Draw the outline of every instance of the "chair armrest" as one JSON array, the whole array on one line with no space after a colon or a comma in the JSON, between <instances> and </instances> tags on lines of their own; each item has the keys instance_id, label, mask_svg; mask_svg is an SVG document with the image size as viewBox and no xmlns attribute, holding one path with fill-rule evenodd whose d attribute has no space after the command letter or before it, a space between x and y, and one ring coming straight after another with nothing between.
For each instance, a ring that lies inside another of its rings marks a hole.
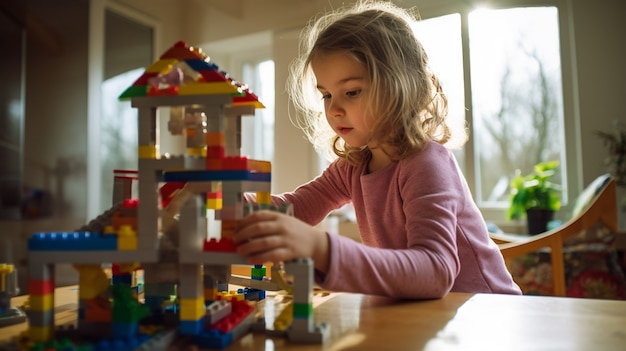
<instances>
[{"instance_id":1,"label":"chair armrest","mask_svg":"<svg viewBox=\"0 0 626 351\"><path fill-rule=\"evenodd\" d=\"M491 239L497 244L513 243L526 241L531 239L532 237L530 235L526 234L499 233L489 233Z\"/></svg>"}]
</instances>

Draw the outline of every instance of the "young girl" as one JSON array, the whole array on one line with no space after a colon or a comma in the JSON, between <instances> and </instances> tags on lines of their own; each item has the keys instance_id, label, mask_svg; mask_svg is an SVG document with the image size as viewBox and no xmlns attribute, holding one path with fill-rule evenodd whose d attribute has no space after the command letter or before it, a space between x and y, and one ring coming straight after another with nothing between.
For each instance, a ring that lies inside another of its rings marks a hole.
<instances>
[{"instance_id":1,"label":"young girl","mask_svg":"<svg viewBox=\"0 0 626 351\"><path fill-rule=\"evenodd\" d=\"M273 203L289 202L293 205L294 217L271 211L258 211L244 218L233 237L239 254L246 256L251 264L287 261L301 257L310 257L314 260L317 284L328 290L354 292L402 298L441 298L450 291L519 294L520 290L508 273L498 248L489 237L485 224L451 152L444 145L452 137L446 122L447 102L436 77L429 69L427 55L409 25L414 19L408 12L387 2L360 2L352 7L327 14L310 25L304 33L301 48L302 57L291 66L290 94L302 118L300 122L312 143L318 146L330 145L338 158L317 178L289 193L273 196ZM314 227L332 211L350 202L354 205L362 243Z\"/></svg>"}]
</instances>

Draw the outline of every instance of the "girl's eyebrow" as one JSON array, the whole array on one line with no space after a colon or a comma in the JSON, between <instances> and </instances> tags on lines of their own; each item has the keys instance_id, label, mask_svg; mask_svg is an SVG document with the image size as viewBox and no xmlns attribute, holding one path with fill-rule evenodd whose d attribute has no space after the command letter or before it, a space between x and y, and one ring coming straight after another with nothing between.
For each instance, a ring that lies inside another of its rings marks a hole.
<instances>
[{"instance_id":1,"label":"girl's eyebrow","mask_svg":"<svg viewBox=\"0 0 626 351\"><path fill-rule=\"evenodd\" d=\"M341 80L336 83L339 85L345 84L352 81L362 81L365 79L361 77L348 77L346 78ZM323 86L318 84L316 87L319 89L325 89Z\"/></svg>"}]
</instances>

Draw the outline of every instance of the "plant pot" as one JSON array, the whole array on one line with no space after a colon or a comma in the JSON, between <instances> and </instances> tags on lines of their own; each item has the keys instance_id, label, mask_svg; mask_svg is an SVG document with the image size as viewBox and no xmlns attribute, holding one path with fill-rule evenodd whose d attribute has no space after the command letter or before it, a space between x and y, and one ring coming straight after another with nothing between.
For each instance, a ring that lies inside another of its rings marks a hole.
<instances>
[{"instance_id":1,"label":"plant pot","mask_svg":"<svg viewBox=\"0 0 626 351\"><path fill-rule=\"evenodd\" d=\"M549 222L553 219L554 215L554 211L550 210L542 209L528 209L526 212L527 215L528 231L529 234L534 235L542 233L547 231L547 226Z\"/></svg>"}]
</instances>

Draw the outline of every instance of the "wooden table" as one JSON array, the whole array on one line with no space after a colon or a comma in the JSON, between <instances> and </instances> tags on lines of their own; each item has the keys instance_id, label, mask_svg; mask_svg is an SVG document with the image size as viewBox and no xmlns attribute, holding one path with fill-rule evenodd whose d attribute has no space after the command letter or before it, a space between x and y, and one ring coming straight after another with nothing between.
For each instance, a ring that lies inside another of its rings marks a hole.
<instances>
[{"instance_id":1,"label":"wooden table","mask_svg":"<svg viewBox=\"0 0 626 351\"><path fill-rule=\"evenodd\" d=\"M617 301L567 298L452 293L440 300L422 301L396 301L386 298L353 294L316 292L314 298L315 322L327 322L330 327L330 339L323 345L295 345L280 337L268 337L263 334L247 334L226 350L445 350L482 350L626 350L626 301ZM73 322L76 317L76 287L58 288L55 298L57 324ZM287 297L280 294L267 299L264 307L268 314L275 313L281 309ZM4 340L26 329L26 324L0 328L0 340ZM24 297L13 298L14 305L23 303Z\"/></svg>"}]
</instances>

